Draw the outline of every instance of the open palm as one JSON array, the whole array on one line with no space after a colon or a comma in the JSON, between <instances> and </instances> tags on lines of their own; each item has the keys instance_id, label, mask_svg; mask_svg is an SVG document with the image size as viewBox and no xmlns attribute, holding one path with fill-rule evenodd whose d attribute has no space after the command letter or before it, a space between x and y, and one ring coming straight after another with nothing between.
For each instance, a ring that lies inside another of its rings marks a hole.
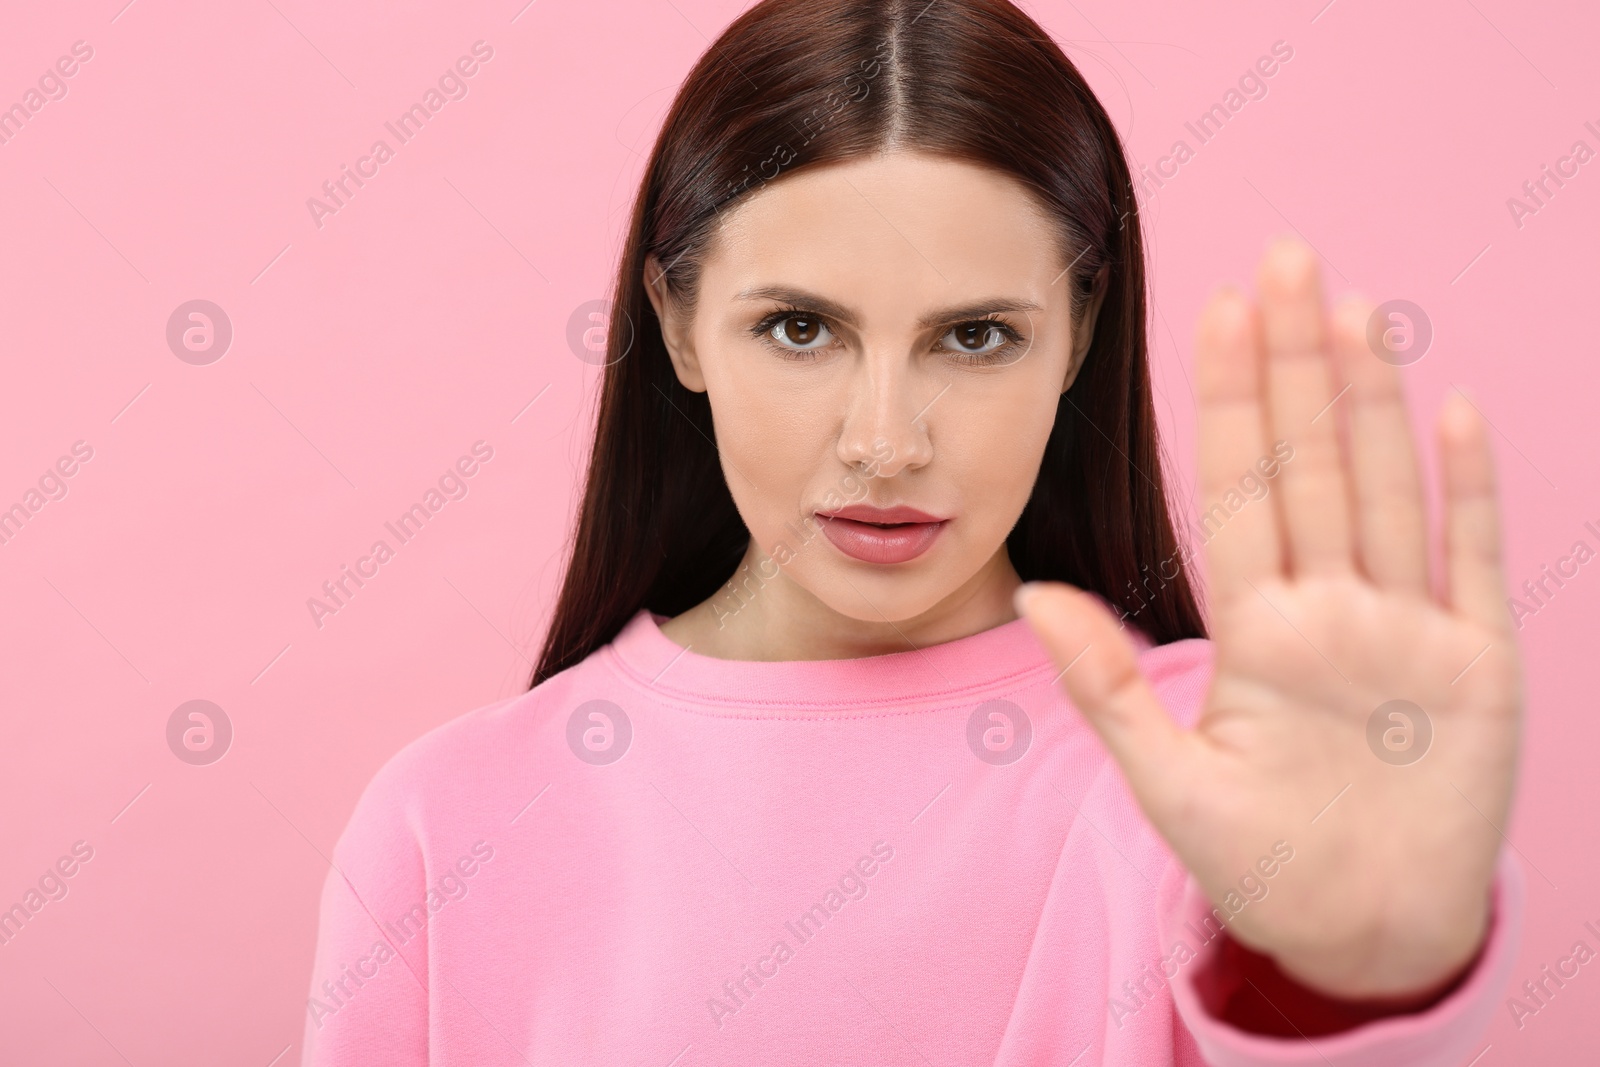
<instances>
[{"instance_id":1,"label":"open palm","mask_svg":"<svg viewBox=\"0 0 1600 1067\"><path fill-rule=\"evenodd\" d=\"M1295 856L1274 875L1268 897L1239 911L1229 930L1301 981L1334 996L1406 998L1435 989L1470 961L1485 935L1490 885L1515 776L1521 701L1521 666L1503 590L1494 470L1483 420L1463 395L1452 394L1439 420L1444 568L1439 581L1430 583L1427 511L1397 368L1377 358L1366 342L1371 305L1352 298L1325 316L1314 255L1298 241L1280 240L1268 250L1259 269L1257 308L1231 287L1217 291L1202 314L1196 342L1199 471L1204 509L1233 495L1206 543L1214 672L1200 719L1190 731L1176 726L1138 670L1134 646L1099 602L1067 586L1049 582L1022 599L1023 612L1065 672L1061 683L1107 744L1148 817L1214 902L1221 904L1276 841L1287 842ZM1277 447L1283 457L1264 497L1246 500L1237 491Z\"/></svg>"}]
</instances>

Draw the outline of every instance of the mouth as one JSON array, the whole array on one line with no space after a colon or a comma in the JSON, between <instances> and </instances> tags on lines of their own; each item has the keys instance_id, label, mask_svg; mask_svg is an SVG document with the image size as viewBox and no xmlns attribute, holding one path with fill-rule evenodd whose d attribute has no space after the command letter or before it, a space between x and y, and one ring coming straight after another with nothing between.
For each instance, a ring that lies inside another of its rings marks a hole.
<instances>
[{"instance_id":1,"label":"mouth","mask_svg":"<svg viewBox=\"0 0 1600 1067\"><path fill-rule=\"evenodd\" d=\"M929 550L949 521L909 507L877 508L860 505L853 505L831 512L816 512L828 540L844 554L860 561L886 565L908 562Z\"/></svg>"}]
</instances>

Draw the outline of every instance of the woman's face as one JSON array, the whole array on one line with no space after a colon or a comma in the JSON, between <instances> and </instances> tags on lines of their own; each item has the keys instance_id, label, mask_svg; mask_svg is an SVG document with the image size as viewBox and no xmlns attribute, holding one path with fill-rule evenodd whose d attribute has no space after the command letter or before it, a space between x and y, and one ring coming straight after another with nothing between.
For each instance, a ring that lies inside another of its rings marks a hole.
<instances>
[{"instance_id":1,"label":"woman's face","mask_svg":"<svg viewBox=\"0 0 1600 1067\"><path fill-rule=\"evenodd\" d=\"M677 373L685 387L708 394L724 476L754 542L747 559L764 581L758 597L876 624L930 618L1000 588L1005 603L1017 581L1003 544L1030 496L1061 393L1070 385L1091 335L1099 292L1073 326L1067 261L1054 231L1023 186L998 172L925 154L900 152L799 171L769 183L725 215L704 262L695 312L687 319L650 288ZM647 284L659 276L660 263L646 264Z\"/></svg>"}]
</instances>

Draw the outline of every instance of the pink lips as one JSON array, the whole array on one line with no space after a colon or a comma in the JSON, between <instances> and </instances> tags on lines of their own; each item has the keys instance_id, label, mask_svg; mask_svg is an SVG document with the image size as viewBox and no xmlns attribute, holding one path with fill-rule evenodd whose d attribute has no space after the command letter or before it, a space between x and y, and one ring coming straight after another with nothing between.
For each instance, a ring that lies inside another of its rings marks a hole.
<instances>
[{"instance_id":1,"label":"pink lips","mask_svg":"<svg viewBox=\"0 0 1600 1067\"><path fill-rule=\"evenodd\" d=\"M920 556L930 548L948 521L907 506L883 508L854 504L829 512L818 512L823 531L831 543L847 556L870 563L887 564L902 563Z\"/></svg>"}]
</instances>

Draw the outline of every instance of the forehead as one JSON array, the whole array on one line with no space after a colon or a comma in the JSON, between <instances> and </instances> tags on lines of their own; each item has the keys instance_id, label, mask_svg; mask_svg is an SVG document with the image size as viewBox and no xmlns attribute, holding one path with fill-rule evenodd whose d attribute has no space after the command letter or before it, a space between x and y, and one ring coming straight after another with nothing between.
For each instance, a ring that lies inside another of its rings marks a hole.
<instances>
[{"instance_id":1,"label":"forehead","mask_svg":"<svg viewBox=\"0 0 1600 1067\"><path fill-rule=\"evenodd\" d=\"M889 314L972 295L1009 294L1047 304L1050 294L1065 300L1071 287L1054 283L1065 265L1057 232L1048 215L1024 185L1006 174L962 161L921 153L897 152L809 168L766 183L724 216L709 248L701 276L702 307L710 312L746 288L785 285L821 292L855 305Z\"/></svg>"}]
</instances>

